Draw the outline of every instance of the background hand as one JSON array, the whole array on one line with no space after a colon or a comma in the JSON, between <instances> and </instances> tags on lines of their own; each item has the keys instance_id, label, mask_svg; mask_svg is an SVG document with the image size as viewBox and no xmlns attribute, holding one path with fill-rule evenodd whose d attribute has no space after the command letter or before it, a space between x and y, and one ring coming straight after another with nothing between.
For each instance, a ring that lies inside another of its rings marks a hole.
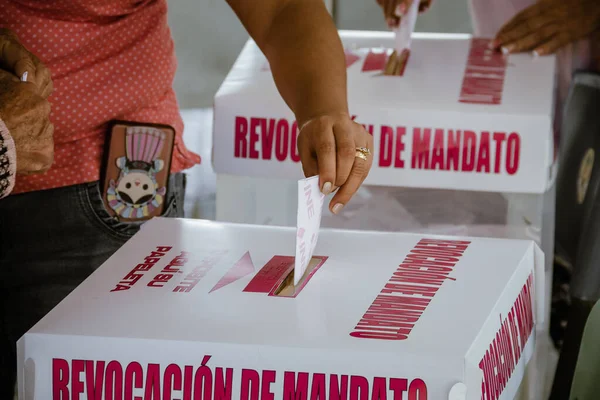
<instances>
[{"instance_id":1,"label":"background hand","mask_svg":"<svg viewBox=\"0 0 600 400\"><path fill-rule=\"evenodd\" d=\"M541 0L535 4L525 9L514 17L501 28L492 44L497 49L502 49L506 53L514 53L532 51L538 55L552 54L562 47L580 39L584 38L600 30L600 3L596 0Z\"/></svg>"},{"instance_id":2,"label":"background hand","mask_svg":"<svg viewBox=\"0 0 600 400\"><path fill-rule=\"evenodd\" d=\"M50 103L38 94L36 85L22 82L13 74L0 69L0 117L7 127L14 142L17 155L17 174L41 173L49 169L53 162L54 150L53 136L54 128L49 120L50 108Z\"/></svg>"},{"instance_id":3,"label":"background hand","mask_svg":"<svg viewBox=\"0 0 600 400\"><path fill-rule=\"evenodd\" d=\"M335 115L325 115L310 120L302 126L298 138L298 147L302 163L303 170L306 177L319 175L320 186L323 193L328 194L339 188L330 203L329 208L334 213L338 213L356 192L369 173L373 160L372 155L368 155L366 161L357 157L357 148L363 147L373 151L373 138L361 125L355 122L346 114L337 114Z\"/></svg>"}]
</instances>

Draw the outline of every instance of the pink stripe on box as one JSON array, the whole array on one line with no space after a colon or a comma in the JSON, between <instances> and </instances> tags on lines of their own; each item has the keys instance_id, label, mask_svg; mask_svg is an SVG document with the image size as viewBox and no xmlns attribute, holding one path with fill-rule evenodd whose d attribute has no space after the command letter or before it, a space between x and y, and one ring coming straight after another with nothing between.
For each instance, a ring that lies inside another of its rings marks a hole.
<instances>
[{"instance_id":1,"label":"pink stripe on box","mask_svg":"<svg viewBox=\"0 0 600 400\"><path fill-rule=\"evenodd\" d=\"M471 44L463 78L459 100L460 103L476 104L497 105L502 104L502 99L504 87L506 71L508 66L508 58L501 53L489 48L490 39L476 38L471 40Z\"/></svg>"},{"instance_id":2,"label":"pink stripe on box","mask_svg":"<svg viewBox=\"0 0 600 400\"><path fill-rule=\"evenodd\" d=\"M294 262L294 256L273 256L252 279L243 291L245 292L262 293L270 293L280 281L284 279L291 266L293 270Z\"/></svg>"},{"instance_id":3,"label":"pink stripe on box","mask_svg":"<svg viewBox=\"0 0 600 400\"><path fill-rule=\"evenodd\" d=\"M234 264L230 269L217 283L210 291L209 294L240 279L254 272L255 268L249 252L246 252L239 261Z\"/></svg>"},{"instance_id":4,"label":"pink stripe on box","mask_svg":"<svg viewBox=\"0 0 600 400\"><path fill-rule=\"evenodd\" d=\"M346 67L348 68L350 67L357 62L360 58L358 55L352 53L351 51L347 50L345 52Z\"/></svg>"},{"instance_id":5,"label":"pink stripe on box","mask_svg":"<svg viewBox=\"0 0 600 400\"><path fill-rule=\"evenodd\" d=\"M297 287L293 295L285 296L280 294L278 295L275 294L275 291L279 285L283 282L283 280L287 274L285 274L271 291L268 296L286 297L289 298L293 298L297 297L304 288L315 274L322 266L328 258L327 256L315 256L313 255L312 259L320 259L320 262L318 263L304 280L300 282L300 286ZM293 263L289 270L290 274L294 267ZM292 264L294 261L294 257L290 257L292 260Z\"/></svg>"},{"instance_id":6,"label":"pink stripe on box","mask_svg":"<svg viewBox=\"0 0 600 400\"><path fill-rule=\"evenodd\" d=\"M363 64L362 71L363 72L377 71L381 71L385 69L386 64L388 57L387 51L383 50L376 52L371 51L367 55Z\"/></svg>"}]
</instances>

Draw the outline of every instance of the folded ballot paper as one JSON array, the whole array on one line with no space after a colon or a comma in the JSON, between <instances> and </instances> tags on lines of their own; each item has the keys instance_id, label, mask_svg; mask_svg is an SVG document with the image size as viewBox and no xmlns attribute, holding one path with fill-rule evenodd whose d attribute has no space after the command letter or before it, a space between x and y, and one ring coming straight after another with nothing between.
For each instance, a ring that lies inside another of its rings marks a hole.
<instances>
[{"instance_id":1,"label":"folded ballot paper","mask_svg":"<svg viewBox=\"0 0 600 400\"><path fill-rule=\"evenodd\" d=\"M273 261L279 265L275 269L285 272L282 277L276 278L277 283L270 294L282 297L296 297L315 273L325 261L326 257L313 255L318 239L324 201L325 197L320 190L318 175L309 178L298 180L297 217L295 241L295 258L285 257ZM291 267L293 262L293 270Z\"/></svg>"}]
</instances>

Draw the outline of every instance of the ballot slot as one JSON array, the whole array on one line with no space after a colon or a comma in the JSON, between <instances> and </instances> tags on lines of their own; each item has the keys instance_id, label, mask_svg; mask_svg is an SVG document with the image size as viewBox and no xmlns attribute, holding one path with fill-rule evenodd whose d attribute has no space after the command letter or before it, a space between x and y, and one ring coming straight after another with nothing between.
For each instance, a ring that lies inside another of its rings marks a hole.
<instances>
[{"instance_id":1,"label":"ballot slot","mask_svg":"<svg viewBox=\"0 0 600 400\"><path fill-rule=\"evenodd\" d=\"M291 258L289 266L286 272L280 280L275 286L269 295L277 297L282 297L295 298L309 282L312 277L325 262L328 257L318 256L313 256L309 262L305 272L297 285L294 285L294 268L295 262L294 258Z\"/></svg>"},{"instance_id":2,"label":"ballot slot","mask_svg":"<svg viewBox=\"0 0 600 400\"><path fill-rule=\"evenodd\" d=\"M408 60L410 56L410 50L405 48L402 52L398 53L394 50L387 60L385 68L383 74L387 76L403 76Z\"/></svg>"}]
</instances>

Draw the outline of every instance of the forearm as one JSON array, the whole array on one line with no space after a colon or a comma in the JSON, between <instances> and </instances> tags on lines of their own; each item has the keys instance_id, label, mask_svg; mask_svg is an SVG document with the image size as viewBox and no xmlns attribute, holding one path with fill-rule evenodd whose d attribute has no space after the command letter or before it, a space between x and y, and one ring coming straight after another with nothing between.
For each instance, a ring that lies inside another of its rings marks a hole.
<instances>
[{"instance_id":1,"label":"forearm","mask_svg":"<svg viewBox=\"0 0 600 400\"><path fill-rule=\"evenodd\" d=\"M16 170L16 151L13 140L9 132L4 123L0 119L0 199L8 195L12 190L14 185Z\"/></svg>"},{"instance_id":2,"label":"forearm","mask_svg":"<svg viewBox=\"0 0 600 400\"><path fill-rule=\"evenodd\" d=\"M268 59L275 81L280 93L295 115L300 126L309 119L325 114L340 113L348 113L346 85L346 69L344 51L335 26L322 0L300 0L288 2L273 19L264 37L257 41Z\"/></svg>"}]
</instances>

